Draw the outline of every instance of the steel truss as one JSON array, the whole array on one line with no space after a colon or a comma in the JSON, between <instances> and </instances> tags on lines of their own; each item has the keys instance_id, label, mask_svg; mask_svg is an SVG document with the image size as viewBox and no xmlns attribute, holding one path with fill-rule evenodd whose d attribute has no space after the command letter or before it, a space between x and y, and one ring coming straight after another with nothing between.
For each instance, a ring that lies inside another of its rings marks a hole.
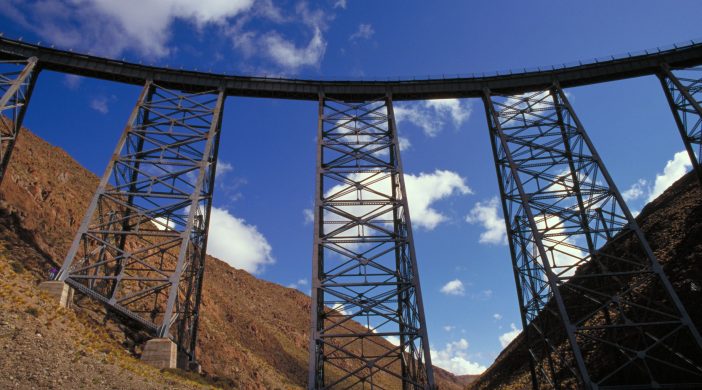
<instances>
[{"instance_id":1,"label":"steel truss","mask_svg":"<svg viewBox=\"0 0 702 390\"><path fill-rule=\"evenodd\" d=\"M32 57L27 60L15 61L0 61L0 183L2 183L17 137L20 133L24 117L39 71L36 58Z\"/></svg>"},{"instance_id":2,"label":"steel truss","mask_svg":"<svg viewBox=\"0 0 702 390\"><path fill-rule=\"evenodd\" d=\"M679 76L675 75L667 64L663 64L658 76L673 114L676 124L684 143L686 150L689 155L694 170L702 184L702 67L677 70Z\"/></svg>"},{"instance_id":3,"label":"steel truss","mask_svg":"<svg viewBox=\"0 0 702 390\"><path fill-rule=\"evenodd\" d=\"M521 313L531 359L534 388L637 389L662 388L699 388L702 384L702 341L656 258L561 88L555 83L549 90L516 96L498 96L485 89L484 98L508 235Z\"/></svg>"},{"instance_id":4,"label":"steel truss","mask_svg":"<svg viewBox=\"0 0 702 390\"><path fill-rule=\"evenodd\" d=\"M391 96L367 102L347 102L320 96L319 110L312 290L312 327L310 347L310 389L382 388L434 389L434 383L416 259ZM397 345L380 342L382 337L394 341Z\"/></svg>"},{"instance_id":5,"label":"steel truss","mask_svg":"<svg viewBox=\"0 0 702 390\"><path fill-rule=\"evenodd\" d=\"M75 289L138 322L158 337L171 338L179 347L179 366L184 367L187 361L194 362L200 297L223 106L225 97L223 91L189 94L162 88L149 81L145 85L79 229L57 278L68 283Z\"/></svg>"}]
</instances>

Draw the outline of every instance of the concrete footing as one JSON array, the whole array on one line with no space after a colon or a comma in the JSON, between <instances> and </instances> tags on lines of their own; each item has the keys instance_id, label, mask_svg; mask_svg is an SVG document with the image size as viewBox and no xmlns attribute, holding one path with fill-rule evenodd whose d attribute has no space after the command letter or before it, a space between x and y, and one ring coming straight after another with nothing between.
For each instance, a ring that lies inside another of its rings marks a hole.
<instances>
[{"instance_id":1,"label":"concrete footing","mask_svg":"<svg viewBox=\"0 0 702 390\"><path fill-rule=\"evenodd\" d=\"M60 281L46 281L39 284L39 289L46 292L54 298L57 303L60 307L69 308L71 307L73 300L73 295L74 291L69 285L64 282Z\"/></svg>"},{"instance_id":2,"label":"concrete footing","mask_svg":"<svg viewBox=\"0 0 702 390\"><path fill-rule=\"evenodd\" d=\"M165 338L155 338L146 342L142 355L141 360L146 363L160 369L169 368L177 368L177 347L175 343L169 339Z\"/></svg>"}]
</instances>

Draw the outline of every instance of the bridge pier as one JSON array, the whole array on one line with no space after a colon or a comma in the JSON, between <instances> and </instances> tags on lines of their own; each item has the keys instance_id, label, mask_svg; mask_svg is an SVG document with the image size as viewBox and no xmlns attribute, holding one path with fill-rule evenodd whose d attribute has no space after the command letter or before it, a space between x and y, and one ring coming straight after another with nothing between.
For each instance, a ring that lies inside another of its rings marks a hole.
<instances>
[{"instance_id":1,"label":"bridge pier","mask_svg":"<svg viewBox=\"0 0 702 390\"><path fill-rule=\"evenodd\" d=\"M172 343L188 364L196 363L195 350L205 256L224 100L224 92L219 90L196 93L184 93L161 87L147 80L56 279L56 283L64 283L134 321L157 337L145 346L146 360L161 361L157 365L171 367Z\"/></svg>"},{"instance_id":2,"label":"bridge pier","mask_svg":"<svg viewBox=\"0 0 702 390\"><path fill-rule=\"evenodd\" d=\"M36 56L23 61L0 61L0 91L4 92L0 98L0 185L2 182L17 138L21 130L23 121L39 72ZM20 71L15 70L18 66L22 66ZM8 65L14 68L8 70Z\"/></svg>"},{"instance_id":3,"label":"bridge pier","mask_svg":"<svg viewBox=\"0 0 702 390\"><path fill-rule=\"evenodd\" d=\"M485 89L483 96L509 240L521 314L533 370L534 388L630 388L634 383L643 388L688 388L702 385L702 339L668 280L600 157L559 84L555 82L550 89L516 96L502 96ZM624 241L628 243L627 253L611 253L607 244Z\"/></svg>"},{"instance_id":4,"label":"bridge pier","mask_svg":"<svg viewBox=\"0 0 702 390\"><path fill-rule=\"evenodd\" d=\"M57 303L59 307L68 308L72 307L74 290L66 283L61 281L45 281L40 283L38 287L41 290L45 292L53 298Z\"/></svg>"},{"instance_id":5,"label":"bridge pier","mask_svg":"<svg viewBox=\"0 0 702 390\"><path fill-rule=\"evenodd\" d=\"M667 64L663 64L658 76L686 150L690 158L693 169L696 173L701 185L702 183L702 106L700 102L702 98L702 67L679 70L688 74L678 78Z\"/></svg>"},{"instance_id":6,"label":"bridge pier","mask_svg":"<svg viewBox=\"0 0 702 390\"><path fill-rule=\"evenodd\" d=\"M178 367L178 349L176 344L169 338L154 338L146 342L142 353L141 360L146 363L160 369L170 369Z\"/></svg>"},{"instance_id":7,"label":"bridge pier","mask_svg":"<svg viewBox=\"0 0 702 390\"><path fill-rule=\"evenodd\" d=\"M320 95L318 125L312 287L312 311L310 341L309 389L373 387L380 375L385 375L391 383L388 388L434 390L434 380L420 285L396 127L391 97L361 102L347 102ZM397 345L379 342L381 337L397 339ZM351 325L352 320L365 326Z\"/></svg>"}]
</instances>

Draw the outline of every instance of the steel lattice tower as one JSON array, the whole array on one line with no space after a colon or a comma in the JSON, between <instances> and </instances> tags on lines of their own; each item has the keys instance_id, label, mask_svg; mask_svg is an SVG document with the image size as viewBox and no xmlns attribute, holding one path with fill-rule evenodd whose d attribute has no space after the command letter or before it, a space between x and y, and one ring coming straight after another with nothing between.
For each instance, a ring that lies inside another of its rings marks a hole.
<instances>
[{"instance_id":1,"label":"steel lattice tower","mask_svg":"<svg viewBox=\"0 0 702 390\"><path fill-rule=\"evenodd\" d=\"M532 362L534 388L636 389L689 387L702 385L702 343L699 334L681 303L561 88L556 83L550 90L509 97L498 96L485 89L484 99L500 187L522 318ZM616 245L627 248L615 253Z\"/></svg>"},{"instance_id":2,"label":"steel lattice tower","mask_svg":"<svg viewBox=\"0 0 702 390\"><path fill-rule=\"evenodd\" d=\"M134 320L160 338L170 338L178 345L180 366L184 366L185 360L194 361L196 335L210 213L224 98L222 90L191 94L165 89L149 81L144 87L56 279L64 281L79 291Z\"/></svg>"},{"instance_id":3,"label":"steel lattice tower","mask_svg":"<svg viewBox=\"0 0 702 390\"><path fill-rule=\"evenodd\" d=\"M673 114L676 124L684 143L686 150L690 157L693 167L702 185L702 103L702 67L677 70L681 77L676 76L667 64L663 64L658 76Z\"/></svg>"},{"instance_id":4,"label":"steel lattice tower","mask_svg":"<svg viewBox=\"0 0 702 390\"><path fill-rule=\"evenodd\" d=\"M348 388L381 389L433 389L434 383L410 219L391 98L360 102L346 102L320 96L319 110L312 291L312 325L310 349L310 389L344 389ZM378 341L383 337L395 340L397 344L390 347ZM391 384L379 383L378 373L391 378Z\"/></svg>"},{"instance_id":5,"label":"steel lattice tower","mask_svg":"<svg viewBox=\"0 0 702 390\"><path fill-rule=\"evenodd\" d=\"M39 71L36 58L33 57L23 61L0 61L0 183L2 183L16 140L20 132L26 111Z\"/></svg>"}]
</instances>

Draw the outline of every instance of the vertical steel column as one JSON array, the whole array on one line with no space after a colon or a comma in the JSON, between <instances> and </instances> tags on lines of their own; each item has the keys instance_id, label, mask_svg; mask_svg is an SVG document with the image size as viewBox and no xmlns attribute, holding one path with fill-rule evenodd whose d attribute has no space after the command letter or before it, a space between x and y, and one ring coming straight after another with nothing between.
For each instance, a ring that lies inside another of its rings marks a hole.
<instances>
[{"instance_id":1,"label":"vertical steel column","mask_svg":"<svg viewBox=\"0 0 702 390\"><path fill-rule=\"evenodd\" d=\"M0 96L0 184L1 184L7 169L16 140L21 130L23 121L39 71L36 57L32 57L25 61L0 61L0 92L3 96ZM10 70L4 69L9 65L13 68ZM21 70L17 70L18 66L22 66Z\"/></svg>"},{"instance_id":2,"label":"vertical steel column","mask_svg":"<svg viewBox=\"0 0 702 390\"><path fill-rule=\"evenodd\" d=\"M702 106L700 102L702 98L702 67L680 70L683 77L678 78L671 70L667 64L663 64L658 75L678 129L693 167L701 184L702 184Z\"/></svg>"},{"instance_id":3,"label":"vertical steel column","mask_svg":"<svg viewBox=\"0 0 702 390\"><path fill-rule=\"evenodd\" d=\"M139 323L159 337L172 338L178 346L181 357L194 361L195 346L201 289L223 105L225 97L223 90L188 94L162 88L148 80L144 87L100 183L57 278L69 284L81 292Z\"/></svg>"},{"instance_id":4,"label":"vertical steel column","mask_svg":"<svg viewBox=\"0 0 702 390\"><path fill-rule=\"evenodd\" d=\"M341 388L404 389L433 389L434 383L416 259L391 97L365 102L343 102L320 95L312 291L312 308L309 389Z\"/></svg>"},{"instance_id":5,"label":"vertical steel column","mask_svg":"<svg viewBox=\"0 0 702 390\"><path fill-rule=\"evenodd\" d=\"M702 385L702 340L673 289L561 88L555 83L550 90L509 97L496 96L486 89L484 99L516 277L519 300L530 355L532 359L534 387L602 389L686 388Z\"/></svg>"}]
</instances>

